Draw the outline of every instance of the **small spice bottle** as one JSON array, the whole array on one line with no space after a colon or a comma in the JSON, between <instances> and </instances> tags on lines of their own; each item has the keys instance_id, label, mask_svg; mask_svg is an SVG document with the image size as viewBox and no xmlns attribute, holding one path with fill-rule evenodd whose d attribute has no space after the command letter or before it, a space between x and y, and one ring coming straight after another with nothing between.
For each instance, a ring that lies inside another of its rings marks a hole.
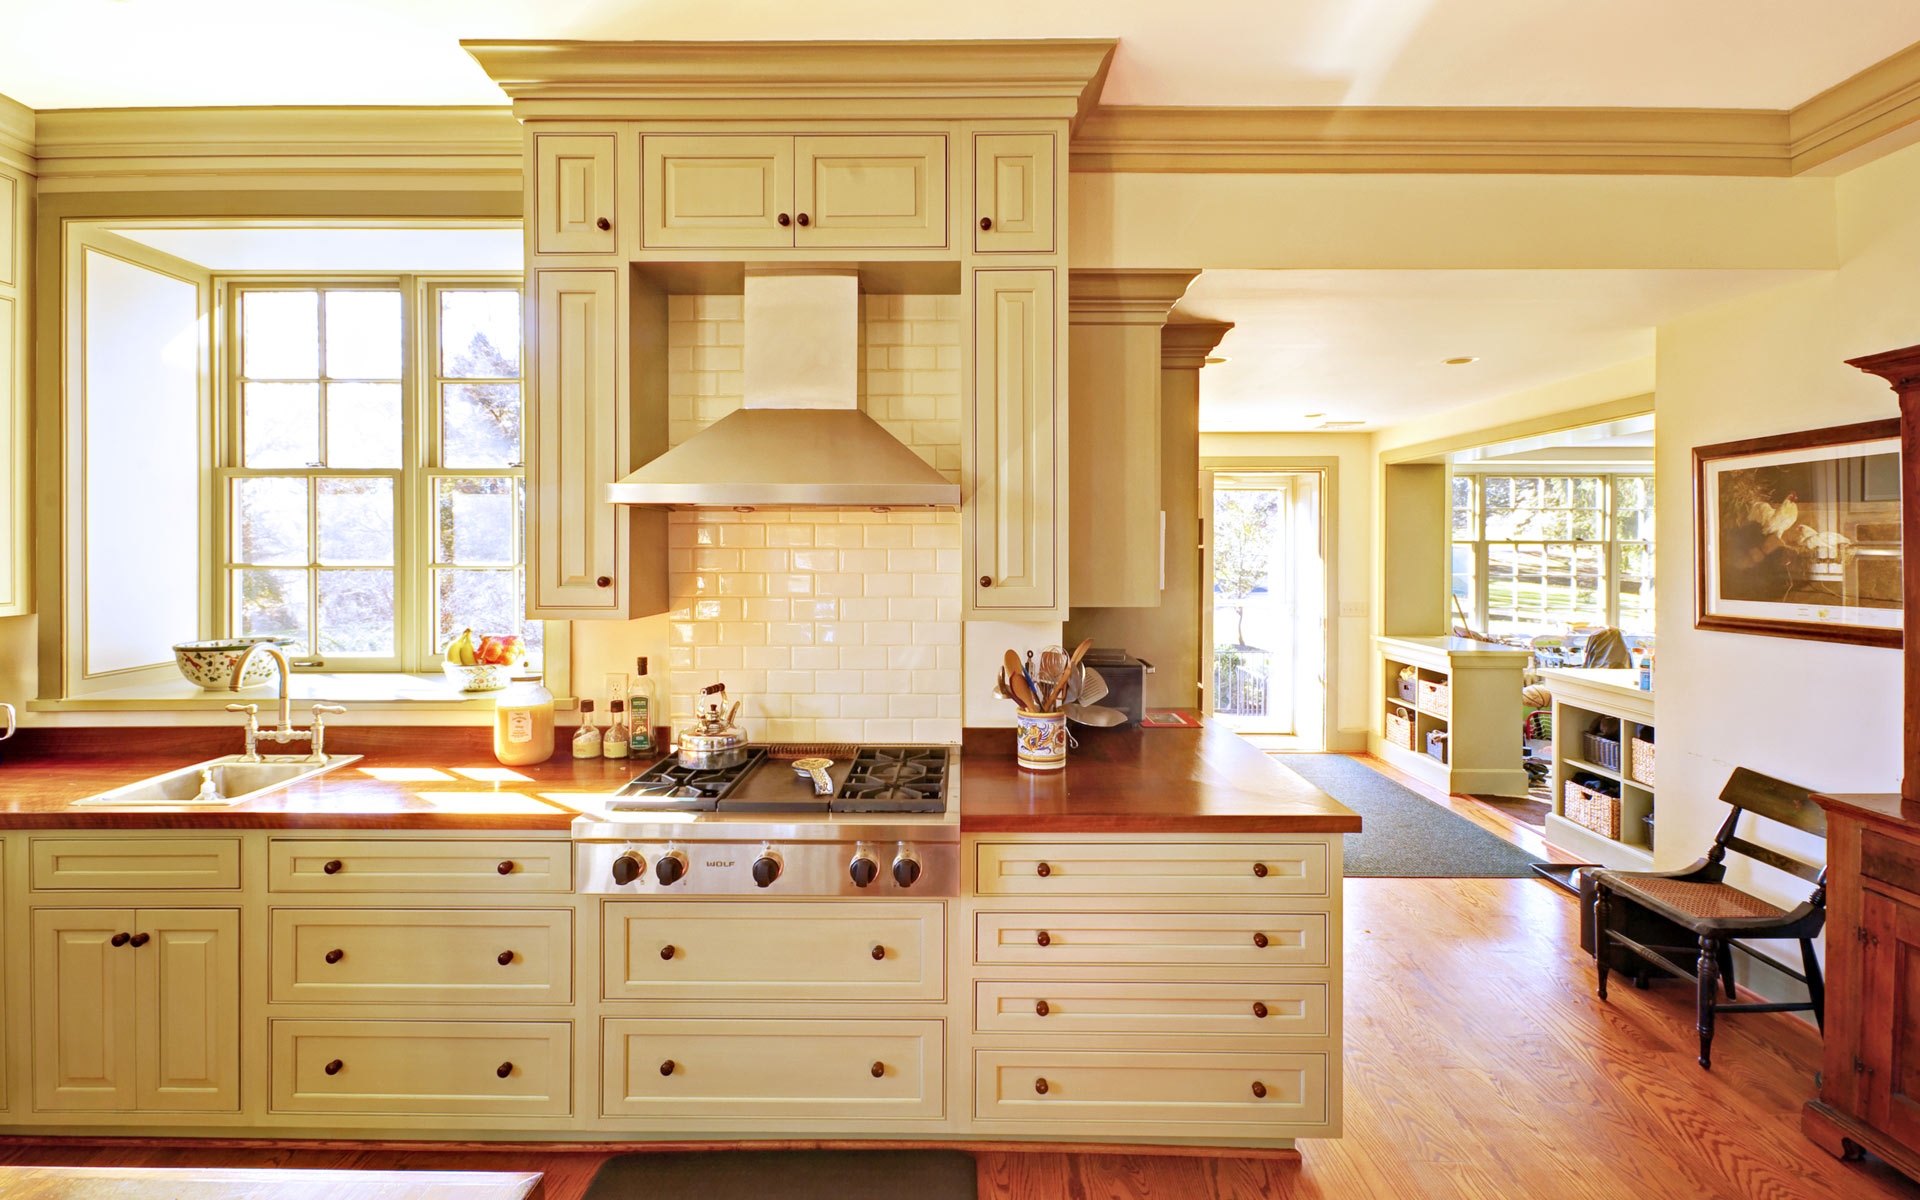
<instances>
[{"instance_id":1,"label":"small spice bottle","mask_svg":"<svg viewBox=\"0 0 1920 1200\"><path fill-rule=\"evenodd\" d=\"M610 759L626 759L630 753L629 737L630 733L625 716L625 702L619 698L610 701L610 723L604 733L602 743L604 757Z\"/></svg>"},{"instance_id":2,"label":"small spice bottle","mask_svg":"<svg viewBox=\"0 0 1920 1200\"><path fill-rule=\"evenodd\" d=\"M581 722L572 741L572 757L576 759L598 759L602 753L602 741L600 732L593 719L594 701L583 699L580 703Z\"/></svg>"}]
</instances>

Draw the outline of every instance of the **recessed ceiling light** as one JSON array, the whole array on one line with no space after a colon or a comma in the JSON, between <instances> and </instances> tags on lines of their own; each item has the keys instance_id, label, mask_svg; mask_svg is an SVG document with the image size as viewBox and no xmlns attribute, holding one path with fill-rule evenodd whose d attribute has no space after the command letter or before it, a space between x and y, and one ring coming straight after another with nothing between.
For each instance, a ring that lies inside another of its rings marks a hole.
<instances>
[{"instance_id":1,"label":"recessed ceiling light","mask_svg":"<svg viewBox=\"0 0 1920 1200\"><path fill-rule=\"evenodd\" d=\"M1322 418L1326 415L1321 412L1304 414L1304 419L1318 419Z\"/></svg>"},{"instance_id":2,"label":"recessed ceiling light","mask_svg":"<svg viewBox=\"0 0 1920 1200\"><path fill-rule=\"evenodd\" d=\"M1443 365L1467 365L1478 361L1478 356L1461 356L1450 358L1443 360Z\"/></svg>"}]
</instances>

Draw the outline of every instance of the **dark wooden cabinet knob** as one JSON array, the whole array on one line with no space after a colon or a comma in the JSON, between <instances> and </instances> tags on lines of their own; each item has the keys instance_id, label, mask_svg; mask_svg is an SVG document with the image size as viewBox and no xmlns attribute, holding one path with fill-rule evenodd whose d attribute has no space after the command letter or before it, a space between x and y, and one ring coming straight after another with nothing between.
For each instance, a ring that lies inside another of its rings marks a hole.
<instances>
[{"instance_id":1,"label":"dark wooden cabinet knob","mask_svg":"<svg viewBox=\"0 0 1920 1200\"><path fill-rule=\"evenodd\" d=\"M596 228L602 231L607 231L611 229L611 223L609 219L602 217L596 220Z\"/></svg>"},{"instance_id":2,"label":"dark wooden cabinet knob","mask_svg":"<svg viewBox=\"0 0 1920 1200\"><path fill-rule=\"evenodd\" d=\"M1036 1014L1041 1017L1045 1017L1049 1015L1050 1011L1050 1006L1045 999L1036 1000L1035 1009Z\"/></svg>"},{"instance_id":3,"label":"dark wooden cabinet knob","mask_svg":"<svg viewBox=\"0 0 1920 1200\"><path fill-rule=\"evenodd\" d=\"M883 945L877 944L871 948L871 956L873 960L878 961L884 960L886 956L886 950Z\"/></svg>"},{"instance_id":4,"label":"dark wooden cabinet knob","mask_svg":"<svg viewBox=\"0 0 1920 1200\"><path fill-rule=\"evenodd\" d=\"M602 575L596 578L596 586L603 589L611 587L612 580L610 576Z\"/></svg>"},{"instance_id":5,"label":"dark wooden cabinet knob","mask_svg":"<svg viewBox=\"0 0 1920 1200\"><path fill-rule=\"evenodd\" d=\"M1267 948L1269 941L1266 934L1257 931L1253 936L1253 944L1258 948Z\"/></svg>"},{"instance_id":6,"label":"dark wooden cabinet knob","mask_svg":"<svg viewBox=\"0 0 1920 1200\"><path fill-rule=\"evenodd\" d=\"M675 946L670 944L662 947L660 951L660 957L664 960L670 960L674 958L677 952Z\"/></svg>"},{"instance_id":7,"label":"dark wooden cabinet knob","mask_svg":"<svg viewBox=\"0 0 1920 1200\"><path fill-rule=\"evenodd\" d=\"M1045 930L1037 931L1036 940L1037 944L1042 947L1046 947L1050 945L1051 941L1049 933Z\"/></svg>"},{"instance_id":8,"label":"dark wooden cabinet knob","mask_svg":"<svg viewBox=\"0 0 1920 1200\"><path fill-rule=\"evenodd\" d=\"M991 576L987 575L983 575L979 577L978 584L981 588L990 588L992 584Z\"/></svg>"},{"instance_id":9,"label":"dark wooden cabinet knob","mask_svg":"<svg viewBox=\"0 0 1920 1200\"><path fill-rule=\"evenodd\" d=\"M343 1060L335 1059L326 1064L323 1069L325 1074L331 1076L336 1075L343 1069Z\"/></svg>"},{"instance_id":10,"label":"dark wooden cabinet knob","mask_svg":"<svg viewBox=\"0 0 1920 1200\"><path fill-rule=\"evenodd\" d=\"M1268 874L1268 867L1263 863L1256 862L1253 866L1253 873L1256 878L1265 878Z\"/></svg>"},{"instance_id":11,"label":"dark wooden cabinet knob","mask_svg":"<svg viewBox=\"0 0 1920 1200\"><path fill-rule=\"evenodd\" d=\"M1252 1007L1253 1015L1257 1018L1263 1019L1267 1017L1269 1012L1268 1008L1261 1002L1255 1002Z\"/></svg>"},{"instance_id":12,"label":"dark wooden cabinet knob","mask_svg":"<svg viewBox=\"0 0 1920 1200\"><path fill-rule=\"evenodd\" d=\"M669 1059L662 1062L659 1069L660 1073L663 1077L672 1075L676 1069L676 1064L673 1060Z\"/></svg>"},{"instance_id":13,"label":"dark wooden cabinet knob","mask_svg":"<svg viewBox=\"0 0 1920 1200\"><path fill-rule=\"evenodd\" d=\"M871 1076L875 1078L880 1078L884 1076L885 1072L885 1066L883 1062L876 1061L871 1064L870 1071Z\"/></svg>"},{"instance_id":14,"label":"dark wooden cabinet knob","mask_svg":"<svg viewBox=\"0 0 1920 1200\"><path fill-rule=\"evenodd\" d=\"M116 932L110 939L110 945L114 947L123 947L127 945L132 936L125 932Z\"/></svg>"},{"instance_id":15,"label":"dark wooden cabinet knob","mask_svg":"<svg viewBox=\"0 0 1920 1200\"><path fill-rule=\"evenodd\" d=\"M1267 1094L1267 1090L1264 1084L1256 1079L1251 1085L1251 1091L1255 1098L1264 1098Z\"/></svg>"},{"instance_id":16,"label":"dark wooden cabinet knob","mask_svg":"<svg viewBox=\"0 0 1920 1200\"><path fill-rule=\"evenodd\" d=\"M510 860L506 860L499 863L496 868L498 874L503 876L511 874L515 868L515 863Z\"/></svg>"},{"instance_id":17,"label":"dark wooden cabinet knob","mask_svg":"<svg viewBox=\"0 0 1920 1200\"><path fill-rule=\"evenodd\" d=\"M1049 1088L1049 1084L1043 1076L1035 1079L1034 1088L1036 1093L1042 1095L1048 1094Z\"/></svg>"},{"instance_id":18,"label":"dark wooden cabinet knob","mask_svg":"<svg viewBox=\"0 0 1920 1200\"><path fill-rule=\"evenodd\" d=\"M344 950L337 948L328 951L324 957L324 961L330 965L339 963L344 957Z\"/></svg>"},{"instance_id":19,"label":"dark wooden cabinet knob","mask_svg":"<svg viewBox=\"0 0 1920 1200\"><path fill-rule=\"evenodd\" d=\"M508 1077L513 1072L513 1064L509 1061L500 1064L496 1069L496 1076L503 1079Z\"/></svg>"},{"instance_id":20,"label":"dark wooden cabinet knob","mask_svg":"<svg viewBox=\"0 0 1920 1200\"><path fill-rule=\"evenodd\" d=\"M332 859L324 863L322 869L324 874L329 875L334 875L340 872L343 868L343 861L336 859Z\"/></svg>"},{"instance_id":21,"label":"dark wooden cabinet knob","mask_svg":"<svg viewBox=\"0 0 1920 1200\"><path fill-rule=\"evenodd\" d=\"M1042 861L1036 866L1036 872L1039 877L1049 877L1051 873L1050 865L1046 862Z\"/></svg>"},{"instance_id":22,"label":"dark wooden cabinet knob","mask_svg":"<svg viewBox=\"0 0 1920 1200\"><path fill-rule=\"evenodd\" d=\"M797 214L796 220L798 225L802 227L806 227L810 225L810 220L809 215L804 212Z\"/></svg>"},{"instance_id":23,"label":"dark wooden cabinet knob","mask_svg":"<svg viewBox=\"0 0 1920 1200\"><path fill-rule=\"evenodd\" d=\"M784 227L788 227L791 223L791 219L788 213L779 213L776 219L779 226Z\"/></svg>"},{"instance_id":24,"label":"dark wooden cabinet knob","mask_svg":"<svg viewBox=\"0 0 1920 1200\"><path fill-rule=\"evenodd\" d=\"M979 219L979 228L983 231L989 231L992 227L992 218L984 216Z\"/></svg>"},{"instance_id":25,"label":"dark wooden cabinet knob","mask_svg":"<svg viewBox=\"0 0 1920 1200\"><path fill-rule=\"evenodd\" d=\"M499 953L497 957L498 964L504 966L511 965L515 958L515 953L510 950L506 950Z\"/></svg>"},{"instance_id":26,"label":"dark wooden cabinet knob","mask_svg":"<svg viewBox=\"0 0 1920 1200\"><path fill-rule=\"evenodd\" d=\"M150 942L150 934L143 932L132 934L129 944L134 948L139 948Z\"/></svg>"}]
</instances>

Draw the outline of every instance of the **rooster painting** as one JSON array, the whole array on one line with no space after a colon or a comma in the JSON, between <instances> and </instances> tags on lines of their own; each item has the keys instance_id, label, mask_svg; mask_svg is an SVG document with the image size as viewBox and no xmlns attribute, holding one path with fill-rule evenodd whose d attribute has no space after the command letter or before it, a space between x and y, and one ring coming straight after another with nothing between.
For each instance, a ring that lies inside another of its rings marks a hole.
<instances>
[{"instance_id":1,"label":"rooster painting","mask_svg":"<svg viewBox=\"0 0 1920 1200\"><path fill-rule=\"evenodd\" d=\"M1843 522L1850 531L1874 505L1849 496L1851 481L1833 460L1805 462L1722 471L1718 477L1720 599L1810 605L1876 605L1873 598L1846 593L1860 590L1852 565L1856 538L1838 528Z\"/></svg>"}]
</instances>

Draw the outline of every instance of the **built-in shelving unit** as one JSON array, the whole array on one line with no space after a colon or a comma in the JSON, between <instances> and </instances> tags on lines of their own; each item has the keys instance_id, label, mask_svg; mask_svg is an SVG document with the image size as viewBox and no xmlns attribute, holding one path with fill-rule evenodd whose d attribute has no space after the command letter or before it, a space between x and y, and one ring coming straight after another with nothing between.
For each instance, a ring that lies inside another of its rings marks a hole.
<instances>
[{"instance_id":1,"label":"built-in shelving unit","mask_svg":"<svg viewBox=\"0 0 1920 1200\"><path fill-rule=\"evenodd\" d=\"M1377 637L1383 701L1371 738L1373 752L1398 769L1452 793L1515 796L1527 795L1527 780L1522 764L1522 672L1530 655L1524 649L1454 637ZM1444 735L1444 756L1429 751L1433 734ZM1411 670L1412 696L1403 693L1402 676ZM1404 746L1396 735L1403 723L1409 739Z\"/></svg>"},{"instance_id":2,"label":"built-in shelving unit","mask_svg":"<svg viewBox=\"0 0 1920 1200\"><path fill-rule=\"evenodd\" d=\"M1646 819L1653 813L1656 793L1654 778L1636 778L1633 754L1633 740L1654 741L1654 693L1638 689L1638 672L1624 669L1600 670L1549 669L1541 674L1553 694L1553 733L1552 812L1545 818L1548 841L1611 868L1650 870L1655 862ZM1566 783L1579 775L1593 775L1617 785L1621 800L1620 837L1610 838L1567 817ZM1597 763L1587 741L1596 724L1608 718L1618 721L1618 730L1606 738L1617 750L1615 767Z\"/></svg>"}]
</instances>

